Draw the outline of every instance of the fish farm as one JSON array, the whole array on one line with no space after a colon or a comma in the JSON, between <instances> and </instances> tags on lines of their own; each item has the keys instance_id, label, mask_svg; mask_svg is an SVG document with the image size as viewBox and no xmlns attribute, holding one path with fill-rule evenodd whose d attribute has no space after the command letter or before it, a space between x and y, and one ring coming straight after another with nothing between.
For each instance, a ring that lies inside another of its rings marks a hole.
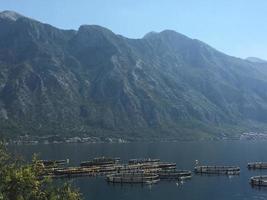
<instances>
[{"instance_id":1,"label":"fish farm","mask_svg":"<svg viewBox=\"0 0 267 200\"><path fill-rule=\"evenodd\" d=\"M65 165L69 164L69 160L42 160L38 161L38 162L43 170L42 177L59 178L63 178L88 177L105 176L108 182L117 183L151 183L149 184L157 183L161 179L165 179L180 180L185 179L191 177L191 171L185 170L176 170L176 163L168 162L163 162L158 159L153 159L149 158L145 159L133 159L129 160L126 164L120 162L120 158L99 157L88 161L82 161L79 166L70 167Z\"/></svg>"},{"instance_id":2,"label":"fish farm","mask_svg":"<svg viewBox=\"0 0 267 200\"><path fill-rule=\"evenodd\" d=\"M159 159L143 158L145 159L130 159L126 164L121 162L120 158L98 157L88 161L82 161L79 166L69 166L69 159L63 160L42 160L36 161L41 170L40 178L46 177L55 178L65 178L88 177L105 176L107 183L117 183L124 184L122 183L142 184L153 184L157 183L161 180L171 180L182 181L186 179L190 179L193 173L189 170L180 170L176 168L176 163L172 162L163 162ZM194 169L195 174L203 174L226 175L240 175L240 167L236 166L197 166ZM253 186L267 186L267 175L262 176L254 176L250 178L250 184ZM267 162L252 162L247 165L247 169L267 169Z\"/></svg>"}]
</instances>

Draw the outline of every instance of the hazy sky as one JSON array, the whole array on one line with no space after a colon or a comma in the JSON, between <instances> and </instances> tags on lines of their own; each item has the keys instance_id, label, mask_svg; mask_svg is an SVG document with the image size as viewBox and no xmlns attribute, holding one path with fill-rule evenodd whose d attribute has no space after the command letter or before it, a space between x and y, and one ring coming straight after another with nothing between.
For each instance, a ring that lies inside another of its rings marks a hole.
<instances>
[{"instance_id":1,"label":"hazy sky","mask_svg":"<svg viewBox=\"0 0 267 200\"><path fill-rule=\"evenodd\" d=\"M78 29L79 25L84 24L97 24L109 28L114 32L132 38L140 38L146 33L152 31L160 31L166 29L172 29L193 38L199 39L228 54L239 57L243 57L254 56L267 59L267 0L0 0L0 10L11 10L16 11L22 14L64 29Z\"/></svg>"}]
</instances>

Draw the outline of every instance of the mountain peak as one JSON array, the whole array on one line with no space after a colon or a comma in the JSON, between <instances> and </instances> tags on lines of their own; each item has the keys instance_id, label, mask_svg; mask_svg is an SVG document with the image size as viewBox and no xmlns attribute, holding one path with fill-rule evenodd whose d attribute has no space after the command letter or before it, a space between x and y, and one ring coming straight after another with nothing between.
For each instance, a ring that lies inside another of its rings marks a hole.
<instances>
[{"instance_id":1,"label":"mountain peak","mask_svg":"<svg viewBox=\"0 0 267 200\"><path fill-rule=\"evenodd\" d=\"M153 37L153 36L158 34L158 32L152 31L147 33L142 37L144 38L148 38Z\"/></svg>"},{"instance_id":2,"label":"mountain peak","mask_svg":"<svg viewBox=\"0 0 267 200\"><path fill-rule=\"evenodd\" d=\"M20 14L13 11L5 10L7 11L0 12L0 18L4 19L8 19L14 21L15 21L20 18L24 17L24 16Z\"/></svg>"},{"instance_id":3,"label":"mountain peak","mask_svg":"<svg viewBox=\"0 0 267 200\"><path fill-rule=\"evenodd\" d=\"M79 31L91 31L106 32L113 33L112 31L104 27L97 25L82 25L79 27Z\"/></svg>"},{"instance_id":4,"label":"mountain peak","mask_svg":"<svg viewBox=\"0 0 267 200\"><path fill-rule=\"evenodd\" d=\"M184 35L173 30L166 29L168 30L164 30L160 32L157 32L153 31L148 33L143 37L144 39L159 38L165 38L174 39L172 38L186 39L186 40L190 39L190 38Z\"/></svg>"},{"instance_id":5,"label":"mountain peak","mask_svg":"<svg viewBox=\"0 0 267 200\"><path fill-rule=\"evenodd\" d=\"M159 33L160 35L170 37L177 37L185 39L192 39L180 33L173 30L166 29L168 30L164 30Z\"/></svg>"}]
</instances>

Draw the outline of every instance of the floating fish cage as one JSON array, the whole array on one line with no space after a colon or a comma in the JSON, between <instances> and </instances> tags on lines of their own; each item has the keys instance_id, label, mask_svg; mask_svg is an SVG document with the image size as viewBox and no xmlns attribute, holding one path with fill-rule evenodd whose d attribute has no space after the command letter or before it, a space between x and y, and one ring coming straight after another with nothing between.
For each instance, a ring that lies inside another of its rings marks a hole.
<instances>
[{"instance_id":1,"label":"floating fish cage","mask_svg":"<svg viewBox=\"0 0 267 200\"><path fill-rule=\"evenodd\" d=\"M118 172L130 173L135 172L141 172L145 171L149 172L154 171L159 171L165 169L165 170L169 170L176 169L176 163L169 163L162 162L158 163L144 163L140 164L122 165L114 165L114 166Z\"/></svg>"},{"instance_id":2,"label":"floating fish cage","mask_svg":"<svg viewBox=\"0 0 267 200\"><path fill-rule=\"evenodd\" d=\"M166 169L175 169L176 167L176 163L162 162L155 164L155 166L159 167L157 168Z\"/></svg>"},{"instance_id":3,"label":"floating fish cage","mask_svg":"<svg viewBox=\"0 0 267 200\"><path fill-rule=\"evenodd\" d=\"M267 162L254 162L252 163L248 163L248 169L267 169Z\"/></svg>"},{"instance_id":4,"label":"floating fish cage","mask_svg":"<svg viewBox=\"0 0 267 200\"><path fill-rule=\"evenodd\" d=\"M123 173L135 173L142 172L143 170L143 166L141 165L116 165L114 166L117 172L120 173L120 172Z\"/></svg>"},{"instance_id":5,"label":"floating fish cage","mask_svg":"<svg viewBox=\"0 0 267 200\"><path fill-rule=\"evenodd\" d=\"M189 179L193 176L192 175L191 171L185 170L163 170L155 173L158 174L160 179L178 179L180 180Z\"/></svg>"},{"instance_id":6,"label":"floating fish cage","mask_svg":"<svg viewBox=\"0 0 267 200\"><path fill-rule=\"evenodd\" d=\"M94 167L77 167L59 168L55 169L49 174L53 175L51 177L70 177L89 176L101 176L115 173L116 172L116 168L114 167L100 167L96 166Z\"/></svg>"},{"instance_id":7,"label":"floating fish cage","mask_svg":"<svg viewBox=\"0 0 267 200\"><path fill-rule=\"evenodd\" d=\"M252 186L267 186L267 176L253 176L255 177L251 177L250 182Z\"/></svg>"},{"instance_id":8,"label":"floating fish cage","mask_svg":"<svg viewBox=\"0 0 267 200\"><path fill-rule=\"evenodd\" d=\"M128 164L132 165L135 164L140 164L149 163L153 163L160 162L160 159L155 159L148 158L144 159L130 159L128 162Z\"/></svg>"},{"instance_id":9,"label":"floating fish cage","mask_svg":"<svg viewBox=\"0 0 267 200\"><path fill-rule=\"evenodd\" d=\"M90 168L74 167L68 167L70 168L55 169L54 171L54 175L57 176L68 176L72 177L70 176L86 175L92 175L96 173L97 173L98 169L99 168Z\"/></svg>"},{"instance_id":10,"label":"floating fish cage","mask_svg":"<svg viewBox=\"0 0 267 200\"><path fill-rule=\"evenodd\" d=\"M90 161L85 161L81 162L80 166L84 167L97 166L109 165L113 165L119 163L120 159L121 158L115 158L101 157L97 157Z\"/></svg>"},{"instance_id":11,"label":"floating fish cage","mask_svg":"<svg viewBox=\"0 0 267 200\"><path fill-rule=\"evenodd\" d=\"M157 162L155 163L147 163L139 164L140 168L143 169L154 169L152 168L167 169L165 170L170 169L168 170L172 169L176 169L176 163L162 162Z\"/></svg>"},{"instance_id":12,"label":"floating fish cage","mask_svg":"<svg viewBox=\"0 0 267 200\"><path fill-rule=\"evenodd\" d=\"M143 173L118 173L116 174L108 175L106 178L108 182L113 183L119 183L124 184L122 183L133 184L154 184L160 181L159 175L155 174L147 173L149 174Z\"/></svg>"},{"instance_id":13,"label":"floating fish cage","mask_svg":"<svg viewBox=\"0 0 267 200\"><path fill-rule=\"evenodd\" d=\"M37 161L38 163L43 165L45 167L53 167L63 165L65 165L69 163L69 159L65 159L67 160L39 160Z\"/></svg>"},{"instance_id":14,"label":"floating fish cage","mask_svg":"<svg viewBox=\"0 0 267 200\"><path fill-rule=\"evenodd\" d=\"M239 175L240 173L240 167L232 166L197 166L194 171L196 172L194 173L207 174L217 174L234 175Z\"/></svg>"}]
</instances>

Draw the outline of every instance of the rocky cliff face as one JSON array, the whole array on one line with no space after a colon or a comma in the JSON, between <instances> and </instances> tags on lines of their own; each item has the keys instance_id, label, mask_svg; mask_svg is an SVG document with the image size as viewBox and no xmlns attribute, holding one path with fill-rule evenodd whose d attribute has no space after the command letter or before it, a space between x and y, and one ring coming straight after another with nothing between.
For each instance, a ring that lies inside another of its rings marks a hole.
<instances>
[{"instance_id":1,"label":"rocky cliff face","mask_svg":"<svg viewBox=\"0 0 267 200\"><path fill-rule=\"evenodd\" d=\"M62 30L9 11L0 13L0 127L1 133L10 136L18 134L65 134L118 135L128 137L175 137L184 139L210 137L222 135L232 136L248 129L263 130L267 121L267 64L261 63L256 63L228 56L216 50L200 41L191 39L176 32L168 30L158 33L150 33L141 39L130 39L117 35L102 27L85 25L80 27L78 31L70 30Z\"/></svg>"}]
</instances>

